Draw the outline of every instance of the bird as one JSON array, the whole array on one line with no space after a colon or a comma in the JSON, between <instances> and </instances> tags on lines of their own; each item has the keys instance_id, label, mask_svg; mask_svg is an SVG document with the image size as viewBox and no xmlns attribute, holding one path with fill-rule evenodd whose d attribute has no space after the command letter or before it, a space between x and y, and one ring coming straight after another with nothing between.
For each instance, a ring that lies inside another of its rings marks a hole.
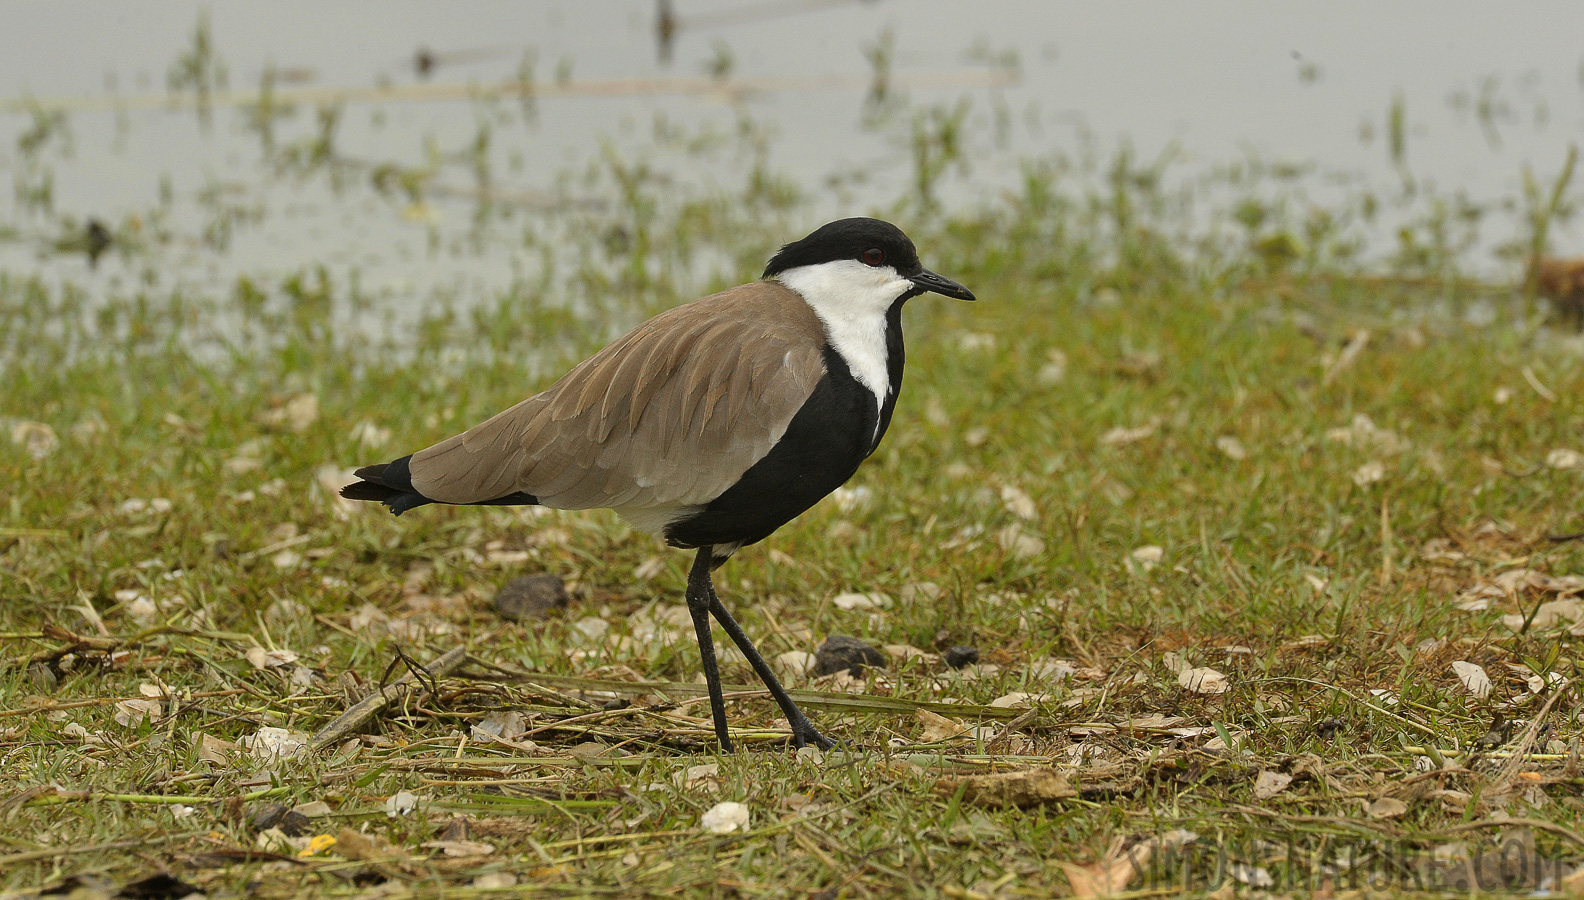
<instances>
[{"instance_id":1,"label":"bird","mask_svg":"<svg viewBox=\"0 0 1584 900\"><path fill-rule=\"evenodd\" d=\"M904 353L901 313L905 302L926 292L972 302L976 297L966 286L923 267L914 244L900 228L877 218L853 217L830 222L773 253L760 279L663 311L581 363L545 390L462 433L392 462L358 468L342 497L381 502L397 516L423 505L533 505L566 510L609 508L638 529L659 535L672 547L695 551L684 596L697 637L719 747L732 750L710 623L712 615L746 658L790 723L792 746L834 747L795 703L715 592L711 573L741 548L763 540L847 481L876 449L890 424L903 379Z\"/></svg>"}]
</instances>

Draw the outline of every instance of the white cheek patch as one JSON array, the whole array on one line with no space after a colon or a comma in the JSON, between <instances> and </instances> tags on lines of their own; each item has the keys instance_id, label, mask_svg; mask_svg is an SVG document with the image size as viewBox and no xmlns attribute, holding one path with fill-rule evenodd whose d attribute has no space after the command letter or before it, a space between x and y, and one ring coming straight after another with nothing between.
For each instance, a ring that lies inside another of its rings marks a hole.
<instances>
[{"instance_id":1,"label":"white cheek patch","mask_svg":"<svg viewBox=\"0 0 1584 900\"><path fill-rule=\"evenodd\" d=\"M824 325L829 343L846 361L855 379L873 394L880 409L891 390L886 339L886 314L899 296L913 287L912 282L900 276L889 266L871 267L854 260L841 260L790 269L777 275L778 279L805 299Z\"/></svg>"}]
</instances>

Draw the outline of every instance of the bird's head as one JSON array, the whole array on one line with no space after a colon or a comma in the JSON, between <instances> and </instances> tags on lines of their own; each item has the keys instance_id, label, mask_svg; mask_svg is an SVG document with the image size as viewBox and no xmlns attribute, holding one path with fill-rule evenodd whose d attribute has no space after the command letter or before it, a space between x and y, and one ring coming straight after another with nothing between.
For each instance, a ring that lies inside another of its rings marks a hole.
<instances>
[{"instance_id":1,"label":"bird's head","mask_svg":"<svg viewBox=\"0 0 1584 900\"><path fill-rule=\"evenodd\" d=\"M821 294L863 306L889 307L896 302L929 292L972 302L977 297L961 284L923 268L913 243L897 226L877 219L857 217L838 220L822 226L800 240L784 245L771 259L762 277L780 280L808 295L804 286L816 287Z\"/></svg>"}]
</instances>

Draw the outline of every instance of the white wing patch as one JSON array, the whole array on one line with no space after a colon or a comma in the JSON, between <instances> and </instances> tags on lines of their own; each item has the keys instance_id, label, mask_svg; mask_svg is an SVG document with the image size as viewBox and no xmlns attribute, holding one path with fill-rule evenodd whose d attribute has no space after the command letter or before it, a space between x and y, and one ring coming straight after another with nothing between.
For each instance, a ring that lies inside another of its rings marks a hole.
<instances>
[{"instance_id":1,"label":"white wing patch","mask_svg":"<svg viewBox=\"0 0 1584 900\"><path fill-rule=\"evenodd\" d=\"M871 267L856 260L839 260L789 269L776 276L780 281L803 297L824 325L829 343L847 363L855 379L876 396L877 407L882 410L890 390L886 336L886 314L897 298L912 287L912 282L899 276L891 266Z\"/></svg>"},{"instance_id":2,"label":"white wing patch","mask_svg":"<svg viewBox=\"0 0 1584 900\"><path fill-rule=\"evenodd\" d=\"M704 505L671 504L660 506L645 506L615 507L614 511L636 529L653 535L662 535L667 526L697 514L704 509Z\"/></svg>"}]
</instances>

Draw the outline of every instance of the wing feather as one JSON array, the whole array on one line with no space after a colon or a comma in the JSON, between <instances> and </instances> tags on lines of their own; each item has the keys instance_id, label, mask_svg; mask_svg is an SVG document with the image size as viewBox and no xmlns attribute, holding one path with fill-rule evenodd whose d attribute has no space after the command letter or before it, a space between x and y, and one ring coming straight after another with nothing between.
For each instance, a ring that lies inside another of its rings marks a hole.
<instances>
[{"instance_id":1,"label":"wing feather","mask_svg":"<svg viewBox=\"0 0 1584 900\"><path fill-rule=\"evenodd\" d=\"M825 372L823 326L800 296L776 282L760 282L713 295L656 316L570 371L554 385L464 433L413 455L411 466L414 484L427 498L454 503L480 502L523 490L547 506L570 509L604 507L639 509L704 505L732 485L777 442Z\"/></svg>"}]
</instances>

